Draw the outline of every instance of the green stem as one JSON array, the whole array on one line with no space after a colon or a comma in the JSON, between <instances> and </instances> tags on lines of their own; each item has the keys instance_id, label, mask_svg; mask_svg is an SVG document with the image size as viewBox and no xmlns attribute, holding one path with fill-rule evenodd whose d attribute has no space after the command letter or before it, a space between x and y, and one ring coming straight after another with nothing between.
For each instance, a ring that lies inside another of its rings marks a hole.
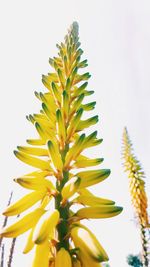
<instances>
[{"instance_id":1,"label":"green stem","mask_svg":"<svg viewBox=\"0 0 150 267\"><path fill-rule=\"evenodd\" d=\"M146 230L145 228L141 223L140 227L141 227L140 231L141 229L141 234L142 248L142 259L143 265L144 267L148 267L149 266L148 253L147 241L146 234Z\"/></svg>"},{"instance_id":2,"label":"green stem","mask_svg":"<svg viewBox=\"0 0 150 267\"><path fill-rule=\"evenodd\" d=\"M69 178L69 173L68 171L64 171L63 174L63 178L61 181L57 181L56 184L56 188L59 192L59 193L55 200L55 208L59 211L60 215L60 222L57 226L58 236L59 242L57 245L57 250L58 250L62 247L63 247L67 250L69 250L69 239L66 237L68 233L68 225L69 211L69 207L68 203L64 206L61 205L62 197L61 193L62 189ZM62 161L65 162L65 158L66 154L67 153L69 148L67 144L61 154L62 158Z\"/></svg>"}]
</instances>

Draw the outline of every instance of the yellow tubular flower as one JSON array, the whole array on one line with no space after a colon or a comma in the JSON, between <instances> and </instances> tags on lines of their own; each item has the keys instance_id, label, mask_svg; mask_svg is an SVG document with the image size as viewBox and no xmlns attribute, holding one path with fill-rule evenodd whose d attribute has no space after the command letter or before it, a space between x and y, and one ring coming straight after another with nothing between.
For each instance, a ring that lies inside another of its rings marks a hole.
<instances>
[{"instance_id":1,"label":"yellow tubular flower","mask_svg":"<svg viewBox=\"0 0 150 267\"><path fill-rule=\"evenodd\" d=\"M35 228L33 227L30 231L29 236L28 236L26 244L23 251L24 254L28 253L31 249L32 251L33 246L34 248L34 243L32 239L33 239L33 235L34 231Z\"/></svg>"},{"instance_id":2,"label":"yellow tubular flower","mask_svg":"<svg viewBox=\"0 0 150 267\"><path fill-rule=\"evenodd\" d=\"M71 236L76 247L79 247L80 251L84 253L86 255L90 257L94 260L92 261L101 262L106 261L108 260L108 256L93 233L86 227L84 225L83 228L80 224L80 226L75 226L71 231Z\"/></svg>"},{"instance_id":3,"label":"yellow tubular flower","mask_svg":"<svg viewBox=\"0 0 150 267\"><path fill-rule=\"evenodd\" d=\"M40 244L44 242L49 234L50 233L52 233L57 224L59 220L59 212L56 210L52 211L54 212L48 211L42 216L36 225L36 226L34 230L33 236L33 240L36 244Z\"/></svg>"},{"instance_id":4,"label":"yellow tubular flower","mask_svg":"<svg viewBox=\"0 0 150 267\"><path fill-rule=\"evenodd\" d=\"M56 255L55 263L55 267L62 267L62 264L67 267L72 267L71 257L70 256L68 251L63 248L61 248Z\"/></svg>"},{"instance_id":5,"label":"yellow tubular flower","mask_svg":"<svg viewBox=\"0 0 150 267\"><path fill-rule=\"evenodd\" d=\"M34 258L33 260L32 267L39 267L41 263L42 265L42 267L49 267L50 250L50 248L49 242L47 239L45 242L39 245L36 245Z\"/></svg>"},{"instance_id":6,"label":"yellow tubular flower","mask_svg":"<svg viewBox=\"0 0 150 267\"><path fill-rule=\"evenodd\" d=\"M41 109L39 113L27 115L27 120L34 126L37 136L27 140L27 146L17 146L18 150L14 152L17 158L34 168L31 172L14 179L22 187L32 191L15 203L6 208L3 214L7 216L11 216L19 214L26 211L26 214L13 225L2 229L0 233L2 237L15 237L29 230L27 241L23 253L28 253L31 249L35 248L35 254L32 266L55 267L78 267L85 266L96 267L100 266L100 262L108 260L108 256L94 235L86 228L82 226L73 228L74 223L86 218L108 218L116 215L120 213L122 208L115 205L114 201L96 196L89 192L87 188L100 183L110 175L110 170L97 168L103 161L103 157L87 157L85 152L88 148L92 148L100 144L103 140L97 137L98 133L91 128L98 122L98 115L89 115L95 108L96 102L87 99L95 92L87 89L88 84L88 80L91 76L88 72L84 72L84 68L87 67L87 60L82 59L83 50L80 47L78 32L78 24L74 22L64 40L60 45L57 44L58 52L57 56L49 59L50 66L53 70L46 75L41 76L46 92L35 92L35 95L41 103ZM76 204L83 204L84 208L77 209ZM38 204L34 210L28 211L34 204ZM77 232L81 232L81 236L77 238ZM87 129L92 131L86 134L85 129ZM71 211L75 207L76 212ZM95 166L96 169L91 169Z\"/></svg>"},{"instance_id":7,"label":"yellow tubular flower","mask_svg":"<svg viewBox=\"0 0 150 267\"><path fill-rule=\"evenodd\" d=\"M143 266L148 266L148 259L147 242L146 233L147 229L150 225L148 218L148 203L145 188L145 175L139 161L137 159L134 154L133 147L131 142L126 128L125 127L123 134L123 146L122 153L124 162L124 166L125 170L128 174L129 180L129 186L131 197L132 205L133 205L136 217L140 226L142 247L142 254Z\"/></svg>"}]
</instances>

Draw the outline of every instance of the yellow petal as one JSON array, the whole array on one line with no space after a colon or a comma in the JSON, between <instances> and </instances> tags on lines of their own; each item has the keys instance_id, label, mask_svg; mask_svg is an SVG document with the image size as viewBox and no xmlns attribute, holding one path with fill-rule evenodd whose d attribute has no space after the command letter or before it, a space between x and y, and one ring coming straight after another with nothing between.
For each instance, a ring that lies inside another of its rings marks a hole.
<instances>
[{"instance_id":1,"label":"yellow petal","mask_svg":"<svg viewBox=\"0 0 150 267\"><path fill-rule=\"evenodd\" d=\"M47 149L40 148L36 147L35 148L31 147L21 146L17 146L18 150L25 153L37 156L48 156L48 152Z\"/></svg>"},{"instance_id":2,"label":"yellow petal","mask_svg":"<svg viewBox=\"0 0 150 267\"><path fill-rule=\"evenodd\" d=\"M62 110L65 121L69 120L68 119L69 109L70 108L69 105L69 98L68 94L64 89L63 93L62 102Z\"/></svg>"},{"instance_id":3,"label":"yellow petal","mask_svg":"<svg viewBox=\"0 0 150 267\"><path fill-rule=\"evenodd\" d=\"M77 127L77 131L82 131L82 130L91 126L97 123L98 121L98 116L95 116L93 117L83 121L80 121Z\"/></svg>"},{"instance_id":4,"label":"yellow petal","mask_svg":"<svg viewBox=\"0 0 150 267\"><path fill-rule=\"evenodd\" d=\"M73 93L73 98L80 96L78 95L84 93L84 91L88 84L88 82L83 83L80 87L76 88L76 89Z\"/></svg>"},{"instance_id":5,"label":"yellow petal","mask_svg":"<svg viewBox=\"0 0 150 267\"><path fill-rule=\"evenodd\" d=\"M70 111L70 115L72 116L80 107L81 109L81 104L84 98L84 94L83 94L79 95L79 96L75 101L72 106L71 110Z\"/></svg>"},{"instance_id":6,"label":"yellow petal","mask_svg":"<svg viewBox=\"0 0 150 267\"><path fill-rule=\"evenodd\" d=\"M99 242L96 237L87 227L83 226L84 227L80 226L78 227L74 227L71 231L71 236L75 245L75 246L80 248L81 252L85 253L85 254L95 261L99 262L108 261L108 256L103 248Z\"/></svg>"},{"instance_id":7,"label":"yellow petal","mask_svg":"<svg viewBox=\"0 0 150 267\"><path fill-rule=\"evenodd\" d=\"M88 218L108 218L113 217L119 214L123 209L122 207L106 205L101 206L89 207L83 208L77 211L78 212L74 215L81 218L79 219Z\"/></svg>"},{"instance_id":8,"label":"yellow petal","mask_svg":"<svg viewBox=\"0 0 150 267\"><path fill-rule=\"evenodd\" d=\"M29 253L27 252L31 251L35 244L34 243L32 240L34 230L34 226L30 231L29 235L28 236L26 244L23 251L24 254Z\"/></svg>"},{"instance_id":9,"label":"yellow petal","mask_svg":"<svg viewBox=\"0 0 150 267\"><path fill-rule=\"evenodd\" d=\"M33 239L34 243L39 244L43 243L49 236L53 231L57 224L59 220L59 212L56 210L52 211L48 211L42 216L41 217L36 226L33 235Z\"/></svg>"},{"instance_id":10,"label":"yellow petal","mask_svg":"<svg viewBox=\"0 0 150 267\"><path fill-rule=\"evenodd\" d=\"M43 160L30 156L27 154L22 152L14 151L14 153L18 159L19 159L25 163L34 167L45 170L50 170L50 166L49 162Z\"/></svg>"},{"instance_id":11,"label":"yellow petal","mask_svg":"<svg viewBox=\"0 0 150 267\"><path fill-rule=\"evenodd\" d=\"M60 83L62 87L62 89L64 89L65 81L63 73L60 69L57 69L58 76Z\"/></svg>"},{"instance_id":12,"label":"yellow petal","mask_svg":"<svg viewBox=\"0 0 150 267\"><path fill-rule=\"evenodd\" d=\"M37 191L30 193L25 196L13 204L9 205L3 213L3 215L8 216L13 216L21 213L26 210L32 206L37 202L44 197L45 193L45 191Z\"/></svg>"},{"instance_id":13,"label":"yellow petal","mask_svg":"<svg viewBox=\"0 0 150 267\"><path fill-rule=\"evenodd\" d=\"M16 237L22 234L27 231L35 225L41 216L45 211L43 209L37 208L37 209L24 216L24 217L20 219L15 223L10 226L4 227L0 232L0 237Z\"/></svg>"},{"instance_id":14,"label":"yellow petal","mask_svg":"<svg viewBox=\"0 0 150 267\"><path fill-rule=\"evenodd\" d=\"M53 164L58 171L62 172L63 166L62 160L60 154L57 144L52 142L52 141L49 140L47 143L48 148L50 157Z\"/></svg>"},{"instance_id":15,"label":"yellow petal","mask_svg":"<svg viewBox=\"0 0 150 267\"><path fill-rule=\"evenodd\" d=\"M76 130L80 121L80 119L83 113L83 109L81 107L81 110L80 108L70 122L70 124L67 131L67 140L69 143L70 138L72 137Z\"/></svg>"},{"instance_id":16,"label":"yellow petal","mask_svg":"<svg viewBox=\"0 0 150 267\"><path fill-rule=\"evenodd\" d=\"M83 110L86 111L90 111L94 109L96 104L96 101L92 102L91 102L87 104L82 105Z\"/></svg>"},{"instance_id":17,"label":"yellow petal","mask_svg":"<svg viewBox=\"0 0 150 267\"><path fill-rule=\"evenodd\" d=\"M39 145L40 146L45 144L44 140L40 139L27 139L27 143L31 145Z\"/></svg>"},{"instance_id":18,"label":"yellow petal","mask_svg":"<svg viewBox=\"0 0 150 267\"><path fill-rule=\"evenodd\" d=\"M51 128L48 132L43 125L43 128L42 125L37 122L36 121L35 126L37 131L39 135L42 139L43 141L44 139L44 144L46 144L46 142L49 138L53 140L54 139L54 135L52 135L51 130Z\"/></svg>"},{"instance_id":19,"label":"yellow petal","mask_svg":"<svg viewBox=\"0 0 150 267\"><path fill-rule=\"evenodd\" d=\"M68 168L72 160L75 160L78 155L79 155L82 150L85 138L85 134L82 134L82 135L78 137L78 138L74 144L69 150L66 156L65 161L65 168Z\"/></svg>"},{"instance_id":20,"label":"yellow petal","mask_svg":"<svg viewBox=\"0 0 150 267\"><path fill-rule=\"evenodd\" d=\"M50 245L48 240L45 241L45 242L39 245L36 245L36 247L34 257L32 264L32 267L38 267L40 266L45 267L49 267L49 263L50 249Z\"/></svg>"},{"instance_id":21,"label":"yellow petal","mask_svg":"<svg viewBox=\"0 0 150 267\"><path fill-rule=\"evenodd\" d=\"M55 188L53 184L50 180L41 178L38 177L38 178L31 177L27 176L28 177L22 176L24 177L17 178L13 180L22 186L22 187L33 190L37 190L41 191L42 190L46 192L46 190L51 191L51 190L55 190Z\"/></svg>"},{"instance_id":22,"label":"yellow petal","mask_svg":"<svg viewBox=\"0 0 150 267\"><path fill-rule=\"evenodd\" d=\"M103 162L103 158L99 158L91 159L82 155L81 155L79 156L78 156L74 164L73 165L74 167L81 168L89 167L98 165Z\"/></svg>"},{"instance_id":23,"label":"yellow petal","mask_svg":"<svg viewBox=\"0 0 150 267\"><path fill-rule=\"evenodd\" d=\"M51 85L54 98L57 105L59 106L61 102L61 95L59 90L58 89L57 85L56 85L53 81Z\"/></svg>"},{"instance_id":24,"label":"yellow petal","mask_svg":"<svg viewBox=\"0 0 150 267\"><path fill-rule=\"evenodd\" d=\"M65 142L66 136L65 121L64 123L63 117L61 113L61 111L59 108L56 112L57 126L57 130L59 138L60 141Z\"/></svg>"},{"instance_id":25,"label":"yellow petal","mask_svg":"<svg viewBox=\"0 0 150 267\"><path fill-rule=\"evenodd\" d=\"M110 174L110 170L108 169L103 169L99 170L95 170L87 171L80 172L75 175L80 178L81 178L80 188L82 188L86 187L91 186L100 182L107 178Z\"/></svg>"},{"instance_id":26,"label":"yellow petal","mask_svg":"<svg viewBox=\"0 0 150 267\"><path fill-rule=\"evenodd\" d=\"M81 204L93 207L95 206L102 205L114 205L115 203L115 202L110 200L98 197L93 196L95 195L91 196L88 196L80 194L82 195L79 196L75 199L72 201L76 203L76 202Z\"/></svg>"},{"instance_id":27,"label":"yellow petal","mask_svg":"<svg viewBox=\"0 0 150 267\"><path fill-rule=\"evenodd\" d=\"M55 262L55 267L62 267L62 262L63 264L63 266L70 267L72 267L72 264L70 255L68 251L63 248L62 248L57 252Z\"/></svg>"},{"instance_id":28,"label":"yellow petal","mask_svg":"<svg viewBox=\"0 0 150 267\"><path fill-rule=\"evenodd\" d=\"M76 193L78 188L80 184L80 179L76 177L75 177L71 179L66 183L61 192L63 199L66 200L68 199Z\"/></svg>"}]
</instances>

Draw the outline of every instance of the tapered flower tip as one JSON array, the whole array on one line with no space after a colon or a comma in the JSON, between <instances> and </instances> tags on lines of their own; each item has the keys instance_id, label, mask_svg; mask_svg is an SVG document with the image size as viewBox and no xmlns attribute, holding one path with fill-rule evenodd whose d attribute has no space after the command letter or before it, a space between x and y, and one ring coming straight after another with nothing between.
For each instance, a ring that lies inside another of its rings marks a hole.
<instances>
[{"instance_id":1,"label":"tapered flower tip","mask_svg":"<svg viewBox=\"0 0 150 267\"><path fill-rule=\"evenodd\" d=\"M74 215L82 219L87 218L87 219L89 218L98 219L103 218L101 219L106 218L110 218L115 216L121 213L123 209L122 207L116 206L112 206L105 205L101 206L91 207L86 207L79 210L78 209L77 213Z\"/></svg>"},{"instance_id":2,"label":"tapered flower tip","mask_svg":"<svg viewBox=\"0 0 150 267\"><path fill-rule=\"evenodd\" d=\"M76 39L78 38L79 32L79 25L77 21L74 21L71 26L70 29L71 32L74 38L74 41L78 41Z\"/></svg>"}]
</instances>

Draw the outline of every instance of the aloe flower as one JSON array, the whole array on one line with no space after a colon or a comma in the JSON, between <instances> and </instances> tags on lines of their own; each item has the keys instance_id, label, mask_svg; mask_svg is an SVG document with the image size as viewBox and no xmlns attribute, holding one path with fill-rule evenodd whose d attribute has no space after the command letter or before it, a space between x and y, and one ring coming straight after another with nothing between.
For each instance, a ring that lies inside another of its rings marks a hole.
<instances>
[{"instance_id":1,"label":"aloe flower","mask_svg":"<svg viewBox=\"0 0 150 267\"><path fill-rule=\"evenodd\" d=\"M123 134L123 151L122 151L124 162L125 171L128 173L129 181L129 185L131 197L132 204L134 208L136 218L138 223L140 227L141 234L142 248L142 256L143 266L148 266L148 241L146 235L147 228L149 228L150 226L148 218L148 203L145 188L145 175L140 163L134 155L133 146L131 142L126 128L125 127Z\"/></svg>"},{"instance_id":2,"label":"aloe flower","mask_svg":"<svg viewBox=\"0 0 150 267\"><path fill-rule=\"evenodd\" d=\"M85 150L97 146L103 141L97 137L97 130L85 135L84 130L94 125L98 122L98 116L88 117L88 113L94 109L96 102L87 102L88 97L93 94L93 91L87 90L88 81L90 74L82 70L87 66L87 60L80 60L83 52L80 46L78 34L78 24L74 22L65 38L65 42L58 45L58 56L48 60L53 70L54 71L42 76L42 82L46 88L46 92L35 93L36 97L42 102L42 108L39 114L28 115L27 119L32 123L36 130L38 135L37 139L27 139L28 146L18 146L18 150L14 152L17 158L35 168L33 172L17 178L13 180L23 187L28 189L29 193L14 204L10 205L3 213L6 216L13 216L22 213L38 202L38 206L27 213L11 226L6 227L1 230L1 237L16 237L29 230L27 241L23 252L27 253L35 247L35 252L32 267L48 267L53 266L58 267L63 265L69 267L90 266L100 266L100 262L108 261L107 254L93 233L80 222L84 219L108 218L118 215L122 210L122 208L114 205L114 201L98 197L92 194L87 188L93 185L100 183L108 177L110 173L110 169L99 169L95 167L102 163L103 158L90 158L85 155ZM78 204L84 205L80 209ZM74 209L74 206L79 208Z\"/></svg>"}]
</instances>

